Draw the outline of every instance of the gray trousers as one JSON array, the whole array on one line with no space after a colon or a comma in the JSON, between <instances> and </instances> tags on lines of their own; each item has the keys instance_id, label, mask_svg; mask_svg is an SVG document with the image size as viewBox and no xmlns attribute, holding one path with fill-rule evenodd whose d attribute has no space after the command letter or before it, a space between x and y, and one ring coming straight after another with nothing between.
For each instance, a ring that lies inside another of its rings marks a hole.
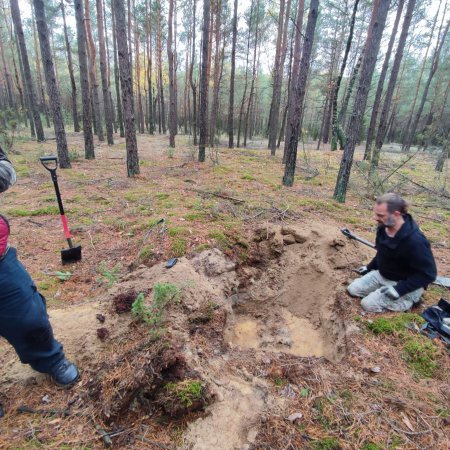
<instances>
[{"instance_id":1,"label":"gray trousers","mask_svg":"<svg viewBox=\"0 0 450 450\"><path fill-rule=\"evenodd\" d=\"M369 312L382 312L387 310L394 311L408 311L413 305L419 301L424 290L422 287L403 296L396 300L392 299L380 292L380 289L385 286L395 286L397 281L388 280L381 275L378 270L374 270L360 278L354 280L347 288L350 295L362 298L361 303L362 308Z\"/></svg>"}]
</instances>

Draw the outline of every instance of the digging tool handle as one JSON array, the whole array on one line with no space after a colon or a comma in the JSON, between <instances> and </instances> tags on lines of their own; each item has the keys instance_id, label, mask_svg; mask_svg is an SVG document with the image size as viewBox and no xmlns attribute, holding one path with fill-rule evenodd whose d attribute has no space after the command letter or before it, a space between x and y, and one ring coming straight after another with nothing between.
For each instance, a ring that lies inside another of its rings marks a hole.
<instances>
[{"instance_id":1,"label":"digging tool handle","mask_svg":"<svg viewBox=\"0 0 450 450\"><path fill-rule=\"evenodd\" d=\"M347 228L342 228L341 231L346 237L356 240L374 249L376 248L375 245L368 241L352 234Z\"/></svg>"},{"instance_id":2,"label":"digging tool handle","mask_svg":"<svg viewBox=\"0 0 450 450\"><path fill-rule=\"evenodd\" d=\"M43 166L50 172L51 176L53 182L56 195L62 223L65 235L70 248L73 248L70 232L68 226L67 220L65 214L60 192L59 189L56 172L57 168L57 157L53 156L47 156L39 158Z\"/></svg>"}]
</instances>

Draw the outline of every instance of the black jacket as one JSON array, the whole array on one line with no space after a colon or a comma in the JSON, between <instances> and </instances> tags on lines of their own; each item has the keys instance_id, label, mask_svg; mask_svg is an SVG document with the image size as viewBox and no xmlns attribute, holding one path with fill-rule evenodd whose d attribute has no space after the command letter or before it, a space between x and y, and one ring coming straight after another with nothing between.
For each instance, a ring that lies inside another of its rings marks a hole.
<instances>
[{"instance_id":1,"label":"black jacket","mask_svg":"<svg viewBox=\"0 0 450 450\"><path fill-rule=\"evenodd\" d=\"M393 238L390 238L386 233L384 226L378 227L376 238L376 245L377 253L373 260L367 266L369 270L379 270L382 276L393 281L398 281L397 285L394 286L399 295L402 296L419 288L426 288L429 284L435 280L437 273L435 261L428 241L410 215L406 214L404 217L405 222Z\"/></svg>"}]
</instances>

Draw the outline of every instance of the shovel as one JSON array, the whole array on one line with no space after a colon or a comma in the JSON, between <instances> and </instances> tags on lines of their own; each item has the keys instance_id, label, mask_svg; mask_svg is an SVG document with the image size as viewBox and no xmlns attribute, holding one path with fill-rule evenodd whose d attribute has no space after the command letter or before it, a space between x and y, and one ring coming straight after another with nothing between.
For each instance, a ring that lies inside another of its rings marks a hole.
<instances>
[{"instance_id":1,"label":"shovel","mask_svg":"<svg viewBox=\"0 0 450 450\"><path fill-rule=\"evenodd\" d=\"M347 228L341 228L340 230L347 238L356 240L374 249L376 248L375 245L370 242L351 233L351 231ZM445 277L441 276L437 276L433 284L439 285L445 287L450 288L450 278Z\"/></svg>"},{"instance_id":2,"label":"shovel","mask_svg":"<svg viewBox=\"0 0 450 450\"><path fill-rule=\"evenodd\" d=\"M40 157L41 164L50 172L55 190L63 227L64 231L69 247L68 249L61 249L61 259L63 265L79 261L81 260L81 245L75 246L73 245L64 210L58 184L56 171L57 169L57 157L53 156Z\"/></svg>"}]
</instances>

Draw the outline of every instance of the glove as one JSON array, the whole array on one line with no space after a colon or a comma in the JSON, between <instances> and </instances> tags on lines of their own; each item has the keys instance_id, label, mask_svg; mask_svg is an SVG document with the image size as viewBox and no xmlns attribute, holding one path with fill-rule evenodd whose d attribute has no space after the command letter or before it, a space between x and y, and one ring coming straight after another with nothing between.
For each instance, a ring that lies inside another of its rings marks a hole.
<instances>
[{"instance_id":1,"label":"glove","mask_svg":"<svg viewBox=\"0 0 450 450\"><path fill-rule=\"evenodd\" d=\"M362 276L370 272L370 270L368 270L367 266L361 266L360 268L356 269L355 268L355 272Z\"/></svg>"},{"instance_id":2,"label":"glove","mask_svg":"<svg viewBox=\"0 0 450 450\"><path fill-rule=\"evenodd\" d=\"M392 300L396 300L399 299L400 296L397 291L396 291L394 286L385 286L380 289L380 293L387 296L388 298Z\"/></svg>"}]
</instances>

